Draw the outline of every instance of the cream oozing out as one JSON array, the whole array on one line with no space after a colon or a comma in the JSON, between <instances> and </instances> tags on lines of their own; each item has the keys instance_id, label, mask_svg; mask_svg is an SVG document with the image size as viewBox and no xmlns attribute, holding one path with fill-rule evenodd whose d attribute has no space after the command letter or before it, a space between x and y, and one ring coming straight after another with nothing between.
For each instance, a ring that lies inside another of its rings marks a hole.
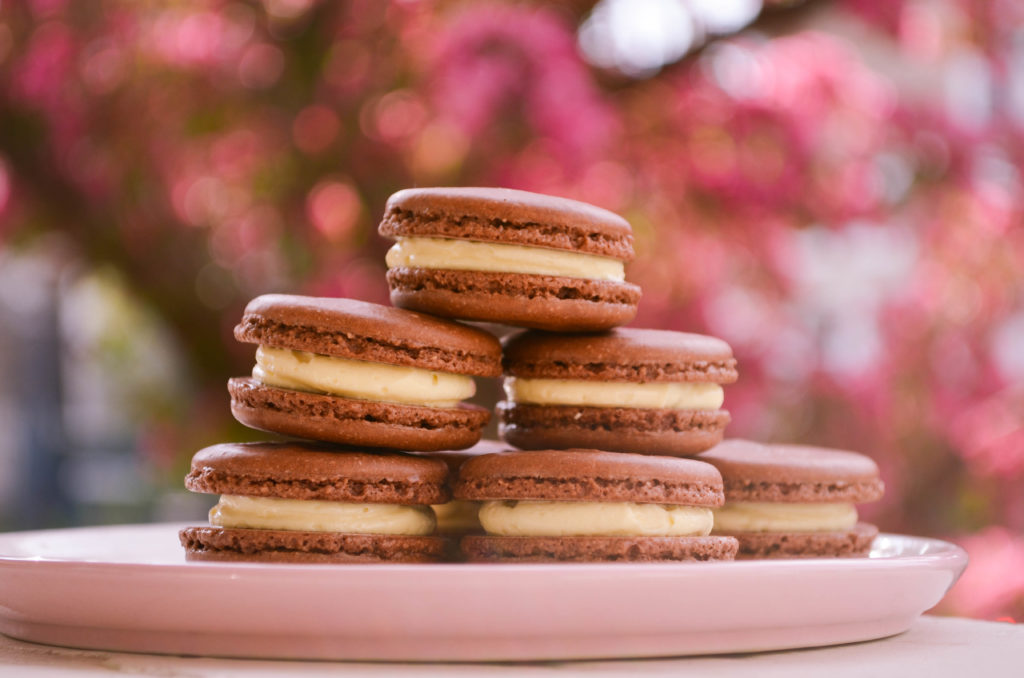
<instances>
[{"instance_id":1,"label":"cream oozing out","mask_svg":"<svg viewBox=\"0 0 1024 678\"><path fill-rule=\"evenodd\" d=\"M445 238L405 237L397 239L386 255L387 268L400 267L533 274L618 282L625 281L624 262L614 258L559 249Z\"/></svg>"},{"instance_id":2,"label":"cream oozing out","mask_svg":"<svg viewBox=\"0 0 1024 678\"><path fill-rule=\"evenodd\" d=\"M444 408L454 407L475 394L475 383L470 376L374 362L347 359L261 345L257 350L253 378L265 385L351 398Z\"/></svg>"},{"instance_id":3,"label":"cream oozing out","mask_svg":"<svg viewBox=\"0 0 1024 678\"><path fill-rule=\"evenodd\" d=\"M506 377L503 386L509 400L518 403L542 405L564 405L590 407L612 407L660 409L713 410L720 408L724 401L724 393L720 384L703 382L659 382L639 383L615 381L564 380L558 379L533 379Z\"/></svg>"},{"instance_id":4,"label":"cream oozing out","mask_svg":"<svg viewBox=\"0 0 1024 678\"><path fill-rule=\"evenodd\" d=\"M291 499L232 495L222 495L219 501L209 512L209 524L220 527L258 529L346 533L355 534L427 535L434 533L436 523L434 514L430 506L414 506L386 504L353 503L336 501Z\"/></svg>"},{"instance_id":5,"label":"cream oozing out","mask_svg":"<svg viewBox=\"0 0 1024 678\"><path fill-rule=\"evenodd\" d=\"M845 530L855 526L858 519L857 511L854 505L849 503L802 503L780 502L728 502L722 507L714 510L714 532L725 534L744 532L811 532Z\"/></svg>"},{"instance_id":6,"label":"cream oozing out","mask_svg":"<svg viewBox=\"0 0 1024 678\"><path fill-rule=\"evenodd\" d=\"M484 501L479 512L480 523L488 534L504 536L707 536L712 530L712 509L703 507L636 503L628 502L577 502L563 501Z\"/></svg>"}]
</instances>

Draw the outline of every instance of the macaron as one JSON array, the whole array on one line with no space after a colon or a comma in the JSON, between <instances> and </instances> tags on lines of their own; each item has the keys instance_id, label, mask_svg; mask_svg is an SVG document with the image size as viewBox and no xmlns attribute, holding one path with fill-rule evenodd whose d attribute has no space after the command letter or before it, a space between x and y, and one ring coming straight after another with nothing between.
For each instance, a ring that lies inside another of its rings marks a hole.
<instances>
[{"instance_id":1,"label":"macaron","mask_svg":"<svg viewBox=\"0 0 1024 678\"><path fill-rule=\"evenodd\" d=\"M882 497L884 489L877 465L867 456L853 452L798 445L766 445L744 440L727 440L697 458L716 467L723 477L726 501L724 506L715 512L714 534L734 536L739 540L739 556L748 558L841 557L867 555L878 530L876 526L859 521L855 504L876 501Z\"/></svg>"},{"instance_id":2,"label":"macaron","mask_svg":"<svg viewBox=\"0 0 1024 678\"><path fill-rule=\"evenodd\" d=\"M463 463L453 491L456 498L483 502L478 516L486 534L464 536L460 542L463 555L470 561L551 562L572 561L658 561L731 560L738 546L733 538L711 536L712 510L724 502L721 477L713 466L692 460L589 450L550 450L546 451L514 451L478 456Z\"/></svg>"},{"instance_id":3,"label":"macaron","mask_svg":"<svg viewBox=\"0 0 1024 678\"><path fill-rule=\"evenodd\" d=\"M308 442L273 443L226 443L202 449L194 456L184 485L193 492L221 494L220 501L210 510L210 526L184 528L178 535L189 560L294 562L303 563L374 562L427 562L439 560L445 551L445 540L435 535L435 517L429 505L447 501L447 465L438 460L392 452L337 451Z\"/></svg>"},{"instance_id":4,"label":"macaron","mask_svg":"<svg viewBox=\"0 0 1024 678\"><path fill-rule=\"evenodd\" d=\"M576 447L659 455L686 456L708 449L720 441L730 416L723 408L723 385L737 380L736 362L727 343L715 337L663 330L620 328L603 333L562 335L527 330L505 338L503 359L506 399L498 404L500 437L520 449L564 449Z\"/></svg>"},{"instance_id":5,"label":"macaron","mask_svg":"<svg viewBox=\"0 0 1024 678\"><path fill-rule=\"evenodd\" d=\"M487 409L461 402L475 394L474 376L494 377L500 374L500 343L488 332L426 315L349 299L275 295L260 296L250 302L234 332L238 341L259 344L253 375L229 380L232 413L243 425L291 436L348 445L411 450L442 450L468 447L476 443L491 414Z\"/></svg>"},{"instance_id":6,"label":"macaron","mask_svg":"<svg viewBox=\"0 0 1024 678\"><path fill-rule=\"evenodd\" d=\"M396 241L386 256L392 303L396 306L447 317L566 332L602 330L628 323L635 317L641 289L625 280L624 265L634 258L632 230L628 222L612 212L578 201L510 189L465 187L404 189L389 197L379 233Z\"/></svg>"}]
</instances>

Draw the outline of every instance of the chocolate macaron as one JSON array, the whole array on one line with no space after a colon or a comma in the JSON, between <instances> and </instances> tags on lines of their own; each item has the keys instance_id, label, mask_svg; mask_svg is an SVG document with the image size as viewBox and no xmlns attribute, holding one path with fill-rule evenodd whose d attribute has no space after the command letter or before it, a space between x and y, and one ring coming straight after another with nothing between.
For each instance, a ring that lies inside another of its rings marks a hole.
<instances>
[{"instance_id":1,"label":"chocolate macaron","mask_svg":"<svg viewBox=\"0 0 1024 678\"><path fill-rule=\"evenodd\" d=\"M461 541L463 556L470 561L552 562L565 561L657 561L730 560L738 548L733 538L711 536L712 510L724 501L721 478L713 466L692 460L587 450L551 450L547 451L513 451L475 457L462 465L454 490L455 498L483 502L478 516L487 534L464 536Z\"/></svg>"},{"instance_id":2,"label":"chocolate macaron","mask_svg":"<svg viewBox=\"0 0 1024 678\"><path fill-rule=\"evenodd\" d=\"M252 377L230 379L231 411L239 421L250 427L297 437L349 445L414 450L439 450L465 448L476 443L491 414L484 408L460 402L476 393L473 376L491 377L500 375L500 344L487 332L414 312L348 299L276 295L259 296L249 303L234 333L237 340L259 345Z\"/></svg>"},{"instance_id":3,"label":"chocolate macaron","mask_svg":"<svg viewBox=\"0 0 1024 678\"><path fill-rule=\"evenodd\" d=\"M641 292L638 286L625 281L624 265L634 258L632 229L626 220L608 211L574 200L503 188L420 188L401 190L389 198L378 232L397 241L386 256L392 304L441 316L558 331L594 331L626 324L635 317Z\"/></svg>"},{"instance_id":4,"label":"chocolate macaron","mask_svg":"<svg viewBox=\"0 0 1024 678\"><path fill-rule=\"evenodd\" d=\"M179 535L188 560L234 560L315 563L364 562L429 562L441 559L446 541L435 535L435 517L429 505L447 500L447 466L439 460L390 452L373 453L354 451L340 452L311 443L228 443L205 448L194 456L184 484L194 492L221 494L220 502L210 511L210 526L184 528Z\"/></svg>"},{"instance_id":5,"label":"chocolate macaron","mask_svg":"<svg viewBox=\"0 0 1024 678\"><path fill-rule=\"evenodd\" d=\"M832 557L866 555L878 530L874 525L860 522L854 504L875 501L882 497L884 488L877 466L871 458L852 452L799 445L766 445L744 440L728 440L697 458L717 467L724 479L726 504L716 511L714 533L733 536L739 540L739 557L755 558Z\"/></svg>"},{"instance_id":6,"label":"chocolate macaron","mask_svg":"<svg viewBox=\"0 0 1024 678\"><path fill-rule=\"evenodd\" d=\"M723 408L723 385L737 380L736 362L726 341L703 335L651 329L621 328L602 333L561 335L534 331L521 332L505 338L503 362L507 400L498 403L501 438L521 449L563 449L575 447L686 457L718 444L731 417Z\"/></svg>"}]
</instances>

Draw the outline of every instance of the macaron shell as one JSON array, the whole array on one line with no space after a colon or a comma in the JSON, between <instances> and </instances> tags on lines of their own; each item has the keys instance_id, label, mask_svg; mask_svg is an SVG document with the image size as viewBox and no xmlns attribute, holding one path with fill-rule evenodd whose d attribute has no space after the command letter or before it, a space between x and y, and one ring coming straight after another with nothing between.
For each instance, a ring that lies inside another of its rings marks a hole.
<instances>
[{"instance_id":1,"label":"macaron shell","mask_svg":"<svg viewBox=\"0 0 1024 678\"><path fill-rule=\"evenodd\" d=\"M465 559L472 562L492 561L515 562L652 562L733 560L738 549L736 540L730 537L571 537L509 537L485 535L471 535L461 538L460 547Z\"/></svg>"},{"instance_id":2,"label":"macaron shell","mask_svg":"<svg viewBox=\"0 0 1024 678\"><path fill-rule=\"evenodd\" d=\"M238 341L303 351L344 358L400 365L478 376L499 376L501 347L496 338L487 332L416 312L349 299L270 294L255 298L247 306L234 334Z\"/></svg>"},{"instance_id":3,"label":"macaron shell","mask_svg":"<svg viewBox=\"0 0 1024 678\"><path fill-rule=\"evenodd\" d=\"M557 332L604 330L630 322L635 318L641 293L640 288L633 283L526 274L408 268L394 268L387 272L391 301L396 306L447 317L547 330Z\"/></svg>"},{"instance_id":4,"label":"macaron shell","mask_svg":"<svg viewBox=\"0 0 1024 678\"><path fill-rule=\"evenodd\" d=\"M519 332L506 337L503 343L503 366L505 373L516 377L644 382L710 382L726 384L734 382L738 376L730 345L720 339L704 335L663 330L632 328L619 328L602 333L564 335L533 331Z\"/></svg>"},{"instance_id":5,"label":"macaron shell","mask_svg":"<svg viewBox=\"0 0 1024 678\"><path fill-rule=\"evenodd\" d=\"M855 557L868 555L874 539L878 533L878 527L867 523L858 523L853 529L846 531L791 533L740 533L729 535L735 537L739 543L738 559L833 557Z\"/></svg>"},{"instance_id":6,"label":"macaron shell","mask_svg":"<svg viewBox=\"0 0 1024 678\"><path fill-rule=\"evenodd\" d=\"M446 486L449 468L440 460L391 452L340 451L326 446L300 442L225 443L205 448L193 455L190 471L185 479L185 487L194 492L310 500L325 500L413 505L424 505L447 501L449 494Z\"/></svg>"},{"instance_id":7,"label":"macaron shell","mask_svg":"<svg viewBox=\"0 0 1024 678\"><path fill-rule=\"evenodd\" d=\"M634 502L716 507L724 502L720 476L712 466L691 460L580 449L567 450L516 451L485 455L468 460L461 468L454 489L454 496L459 499L482 500L523 500Z\"/></svg>"},{"instance_id":8,"label":"macaron shell","mask_svg":"<svg viewBox=\"0 0 1024 678\"><path fill-rule=\"evenodd\" d=\"M843 502L856 503L876 501L884 495L884 485L875 462L865 455L847 451L800 445L762 444L747 440L729 439L697 457L716 466L723 475L727 501L805 502Z\"/></svg>"},{"instance_id":9,"label":"macaron shell","mask_svg":"<svg viewBox=\"0 0 1024 678\"><path fill-rule=\"evenodd\" d=\"M611 451L674 456L692 456L713 447L721 441L731 415L725 410L687 410L525 405L503 401L498 403L499 436L510 444L521 449L563 449L577 447L589 447Z\"/></svg>"},{"instance_id":10,"label":"macaron shell","mask_svg":"<svg viewBox=\"0 0 1024 678\"><path fill-rule=\"evenodd\" d=\"M316 564L395 562L418 563L439 561L445 553L446 539L433 536L413 536L246 529L228 529L216 527L188 527L178 533L188 561L239 561Z\"/></svg>"},{"instance_id":11,"label":"macaron shell","mask_svg":"<svg viewBox=\"0 0 1024 678\"><path fill-rule=\"evenodd\" d=\"M630 261L634 256L632 230L628 222L618 215L593 205L564 198L504 188L466 187L406 189L393 194L386 204L384 218L379 227L380 234L390 238L414 236L458 238L578 251Z\"/></svg>"},{"instance_id":12,"label":"macaron shell","mask_svg":"<svg viewBox=\"0 0 1024 678\"><path fill-rule=\"evenodd\" d=\"M252 428L307 439L348 445L406 450L434 451L470 447L479 441L482 429L490 419L490 411L467 403L454 408L437 408L346 398L266 386L247 376L229 380L228 389L231 395L231 411L238 421Z\"/></svg>"}]
</instances>

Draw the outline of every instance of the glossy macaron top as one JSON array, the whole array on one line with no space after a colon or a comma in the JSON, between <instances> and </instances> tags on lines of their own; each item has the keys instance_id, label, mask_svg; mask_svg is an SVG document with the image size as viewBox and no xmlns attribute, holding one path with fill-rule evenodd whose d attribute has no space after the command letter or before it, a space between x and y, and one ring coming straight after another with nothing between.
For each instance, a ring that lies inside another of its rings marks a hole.
<instances>
[{"instance_id":1,"label":"glossy macaron top","mask_svg":"<svg viewBox=\"0 0 1024 678\"><path fill-rule=\"evenodd\" d=\"M401 190L389 197L379 231L382 235L393 238L414 236L468 239L569 250L631 261L634 256L632 230L628 222L618 215L593 205L569 199L505 188L465 187L419 188Z\"/></svg>"},{"instance_id":2,"label":"glossy macaron top","mask_svg":"<svg viewBox=\"0 0 1024 678\"><path fill-rule=\"evenodd\" d=\"M503 341L503 364L506 374L523 378L541 378L649 382L656 381L673 382L696 381L722 383L733 383L738 375L731 348L725 341L711 336L664 330L629 328L618 328L606 332L590 334L559 334L530 330L512 334Z\"/></svg>"},{"instance_id":3,"label":"glossy macaron top","mask_svg":"<svg viewBox=\"0 0 1024 678\"><path fill-rule=\"evenodd\" d=\"M721 472L724 481L726 498L731 501L806 502L870 502L881 498L884 492L884 485L875 462L867 456L853 452L801 445L763 444L745 440L730 439L699 455L697 459L713 465Z\"/></svg>"},{"instance_id":4,"label":"glossy macaron top","mask_svg":"<svg viewBox=\"0 0 1024 678\"><path fill-rule=\"evenodd\" d=\"M351 359L386 363L477 376L499 376L501 347L494 336L481 330L416 312L351 299L269 294L257 297L247 305L240 323L235 327L234 336L239 341Z\"/></svg>"},{"instance_id":5,"label":"glossy macaron top","mask_svg":"<svg viewBox=\"0 0 1024 678\"><path fill-rule=\"evenodd\" d=\"M184 484L193 492L300 499L313 499L375 503L430 504L447 501L450 495L445 487L449 467L441 460L398 453L345 450L305 442L261 442L257 443L226 443L204 448L194 455Z\"/></svg>"},{"instance_id":6,"label":"glossy macaron top","mask_svg":"<svg viewBox=\"0 0 1024 678\"><path fill-rule=\"evenodd\" d=\"M652 503L719 507L724 501L721 476L713 466L688 459L589 450L571 449L567 450L513 451L479 456L466 461L460 469L454 492L455 498L475 500L515 500L590 501Z\"/></svg>"}]
</instances>

